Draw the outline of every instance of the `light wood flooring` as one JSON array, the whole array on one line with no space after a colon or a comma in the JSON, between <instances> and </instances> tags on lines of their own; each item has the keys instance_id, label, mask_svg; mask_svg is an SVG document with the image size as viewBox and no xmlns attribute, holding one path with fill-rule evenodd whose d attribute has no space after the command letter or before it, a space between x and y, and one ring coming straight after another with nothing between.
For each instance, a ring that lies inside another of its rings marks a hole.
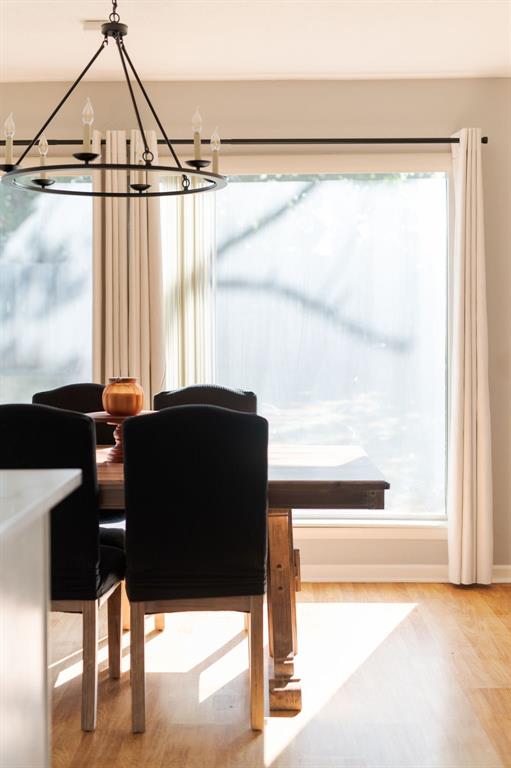
<instances>
[{"instance_id":1,"label":"light wood flooring","mask_svg":"<svg viewBox=\"0 0 511 768\"><path fill-rule=\"evenodd\" d=\"M120 681L108 680L103 660L100 676L97 732L88 735L80 731L81 641L79 617L61 614L51 615L51 678L53 686L53 768L358 768L511 768L511 585L469 589L437 584L308 584L298 596L299 653L296 668L303 685L303 711L294 717L269 717L266 703L266 726L263 735L254 734L249 727L248 652L242 617L234 614L178 614L167 616L165 632L157 633L148 618L146 630L147 731L134 737L130 732L129 633L124 634L123 674ZM103 636L100 659L106 659L106 644Z\"/></svg>"}]
</instances>

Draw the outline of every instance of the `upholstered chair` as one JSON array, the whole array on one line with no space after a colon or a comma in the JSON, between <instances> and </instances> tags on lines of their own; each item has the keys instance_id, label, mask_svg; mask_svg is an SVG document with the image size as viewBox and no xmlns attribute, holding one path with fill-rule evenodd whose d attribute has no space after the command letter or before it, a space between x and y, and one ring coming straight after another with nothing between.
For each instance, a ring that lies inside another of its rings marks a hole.
<instances>
[{"instance_id":1,"label":"upholstered chair","mask_svg":"<svg viewBox=\"0 0 511 768\"><path fill-rule=\"evenodd\" d=\"M83 614L82 730L93 731L96 725L98 670L97 660L98 642L98 608L108 600L108 625L109 673L111 678L120 678L121 646L121 597L120 584L125 572L124 532L109 530L102 536L99 522L94 423L89 417L78 413L41 405L0 405L0 469L17 469L79 468L82 472L82 485L52 510L50 520L51 610Z\"/></svg>"},{"instance_id":2,"label":"upholstered chair","mask_svg":"<svg viewBox=\"0 0 511 768\"><path fill-rule=\"evenodd\" d=\"M104 386L96 383L75 383L50 390L39 392L33 395L32 402L36 404L43 404L63 409L85 413L103 411L102 396ZM114 445L113 433L114 427L104 423L96 423L96 440L98 445Z\"/></svg>"},{"instance_id":3,"label":"upholstered chair","mask_svg":"<svg viewBox=\"0 0 511 768\"><path fill-rule=\"evenodd\" d=\"M33 395L32 402L36 404L42 404L58 408L81 413L103 411L102 399L103 385L92 383L78 383L63 386L52 390L39 392ZM114 445L113 433L114 427L104 423L95 423L96 443L100 445ZM100 524L121 523L125 519L123 510L102 510L100 514Z\"/></svg>"},{"instance_id":4,"label":"upholstered chair","mask_svg":"<svg viewBox=\"0 0 511 768\"><path fill-rule=\"evenodd\" d=\"M257 413L257 398L254 392L237 389L233 389L213 384L202 384L200 385L192 385L174 390L163 391L155 395L153 401L155 410L182 405L212 405L242 412ZM165 624L164 615L155 617L155 624L160 631L164 629ZM248 629L248 621L245 614L245 629Z\"/></svg>"},{"instance_id":5,"label":"upholstered chair","mask_svg":"<svg viewBox=\"0 0 511 768\"><path fill-rule=\"evenodd\" d=\"M251 724L256 731L263 728L263 597L265 590L267 539L267 464L268 424L262 417L216 407L187 405L165 409L156 413L129 419L124 424L126 510L126 586L131 608L131 648L132 722L133 732L144 732L145 721L144 615L179 611L216 610L239 611L249 615L250 650Z\"/></svg>"},{"instance_id":6,"label":"upholstered chair","mask_svg":"<svg viewBox=\"0 0 511 768\"><path fill-rule=\"evenodd\" d=\"M154 396L154 410L181 405L211 405L249 413L257 413L257 397L253 392L227 388L221 386L209 384L205 385L194 385L179 389L160 392Z\"/></svg>"}]
</instances>

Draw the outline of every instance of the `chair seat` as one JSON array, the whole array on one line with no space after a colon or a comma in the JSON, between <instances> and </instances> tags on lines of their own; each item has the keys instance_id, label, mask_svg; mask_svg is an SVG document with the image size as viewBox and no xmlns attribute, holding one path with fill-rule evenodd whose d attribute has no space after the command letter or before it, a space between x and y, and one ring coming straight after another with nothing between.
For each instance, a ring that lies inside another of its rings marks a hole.
<instances>
[{"instance_id":1,"label":"chair seat","mask_svg":"<svg viewBox=\"0 0 511 768\"><path fill-rule=\"evenodd\" d=\"M99 517L100 525L114 523L125 522L125 510L100 510Z\"/></svg>"},{"instance_id":2,"label":"chair seat","mask_svg":"<svg viewBox=\"0 0 511 768\"><path fill-rule=\"evenodd\" d=\"M99 584L97 590L97 597L100 597L110 590L113 586L124 578L125 566L125 554L124 550L117 546L100 545Z\"/></svg>"},{"instance_id":3,"label":"chair seat","mask_svg":"<svg viewBox=\"0 0 511 768\"><path fill-rule=\"evenodd\" d=\"M98 596L99 598L108 591L115 583L124 578L125 570L125 531L121 528L106 528L100 527L100 582Z\"/></svg>"},{"instance_id":4,"label":"chair seat","mask_svg":"<svg viewBox=\"0 0 511 768\"><path fill-rule=\"evenodd\" d=\"M99 533L100 531L100 545L112 546L125 550L125 532L124 528L103 527L100 523Z\"/></svg>"},{"instance_id":5,"label":"chair seat","mask_svg":"<svg viewBox=\"0 0 511 768\"><path fill-rule=\"evenodd\" d=\"M168 600L185 599L228 597L254 595L263 595L265 591L265 573L262 568L259 573L255 572L251 574L201 572L197 574L177 572L163 572L152 568L142 572L127 571L127 591L130 601Z\"/></svg>"}]
</instances>

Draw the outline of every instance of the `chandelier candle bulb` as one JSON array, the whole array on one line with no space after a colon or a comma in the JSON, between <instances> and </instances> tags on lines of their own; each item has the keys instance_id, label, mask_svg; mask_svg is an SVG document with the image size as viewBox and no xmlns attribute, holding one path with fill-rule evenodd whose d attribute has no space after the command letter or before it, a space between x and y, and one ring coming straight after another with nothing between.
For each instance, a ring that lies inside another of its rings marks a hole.
<instances>
[{"instance_id":1,"label":"chandelier candle bulb","mask_svg":"<svg viewBox=\"0 0 511 768\"><path fill-rule=\"evenodd\" d=\"M5 147L5 163L8 165L13 164L13 140L15 133L15 124L12 111L8 116L4 123Z\"/></svg>"},{"instance_id":2,"label":"chandelier candle bulb","mask_svg":"<svg viewBox=\"0 0 511 768\"><path fill-rule=\"evenodd\" d=\"M40 156L40 164L41 168L44 168L46 164L46 156L48 153L48 143L44 134L40 138L38 144L38 149ZM47 173L43 170L41 173L41 179L47 179Z\"/></svg>"},{"instance_id":3,"label":"chandelier candle bulb","mask_svg":"<svg viewBox=\"0 0 511 768\"><path fill-rule=\"evenodd\" d=\"M219 154L221 143L220 136L217 128L216 128L212 135L210 142L212 153L212 171L215 175L219 173Z\"/></svg>"},{"instance_id":4,"label":"chandelier candle bulb","mask_svg":"<svg viewBox=\"0 0 511 768\"><path fill-rule=\"evenodd\" d=\"M84 152L91 153L92 141L92 125L94 121L94 111L89 97L88 97L82 112L83 134L83 143L82 147Z\"/></svg>"},{"instance_id":5,"label":"chandelier candle bulb","mask_svg":"<svg viewBox=\"0 0 511 768\"><path fill-rule=\"evenodd\" d=\"M192 125L194 145L194 160L201 160L201 140L202 120L198 106L192 118Z\"/></svg>"}]
</instances>

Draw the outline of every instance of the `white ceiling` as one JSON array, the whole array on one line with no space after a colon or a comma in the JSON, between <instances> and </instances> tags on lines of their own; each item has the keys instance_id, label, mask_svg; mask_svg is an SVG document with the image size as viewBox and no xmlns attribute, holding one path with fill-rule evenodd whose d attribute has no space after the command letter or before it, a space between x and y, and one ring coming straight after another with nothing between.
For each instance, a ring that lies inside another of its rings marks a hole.
<instances>
[{"instance_id":1,"label":"white ceiling","mask_svg":"<svg viewBox=\"0 0 511 768\"><path fill-rule=\"evenodd\" d=\"M511 77L511 0L119 0L120 19L130 26L125 45L144 80L263 79L338 79L433 77ZM73 80L102 41L99 32L83 30L84 19L104 19L112 8L106 0L0 0L0 82ZM120 80L121 72L114 44L110 44L88 76L93 80Z\"/></svg>"}]
</instances>

